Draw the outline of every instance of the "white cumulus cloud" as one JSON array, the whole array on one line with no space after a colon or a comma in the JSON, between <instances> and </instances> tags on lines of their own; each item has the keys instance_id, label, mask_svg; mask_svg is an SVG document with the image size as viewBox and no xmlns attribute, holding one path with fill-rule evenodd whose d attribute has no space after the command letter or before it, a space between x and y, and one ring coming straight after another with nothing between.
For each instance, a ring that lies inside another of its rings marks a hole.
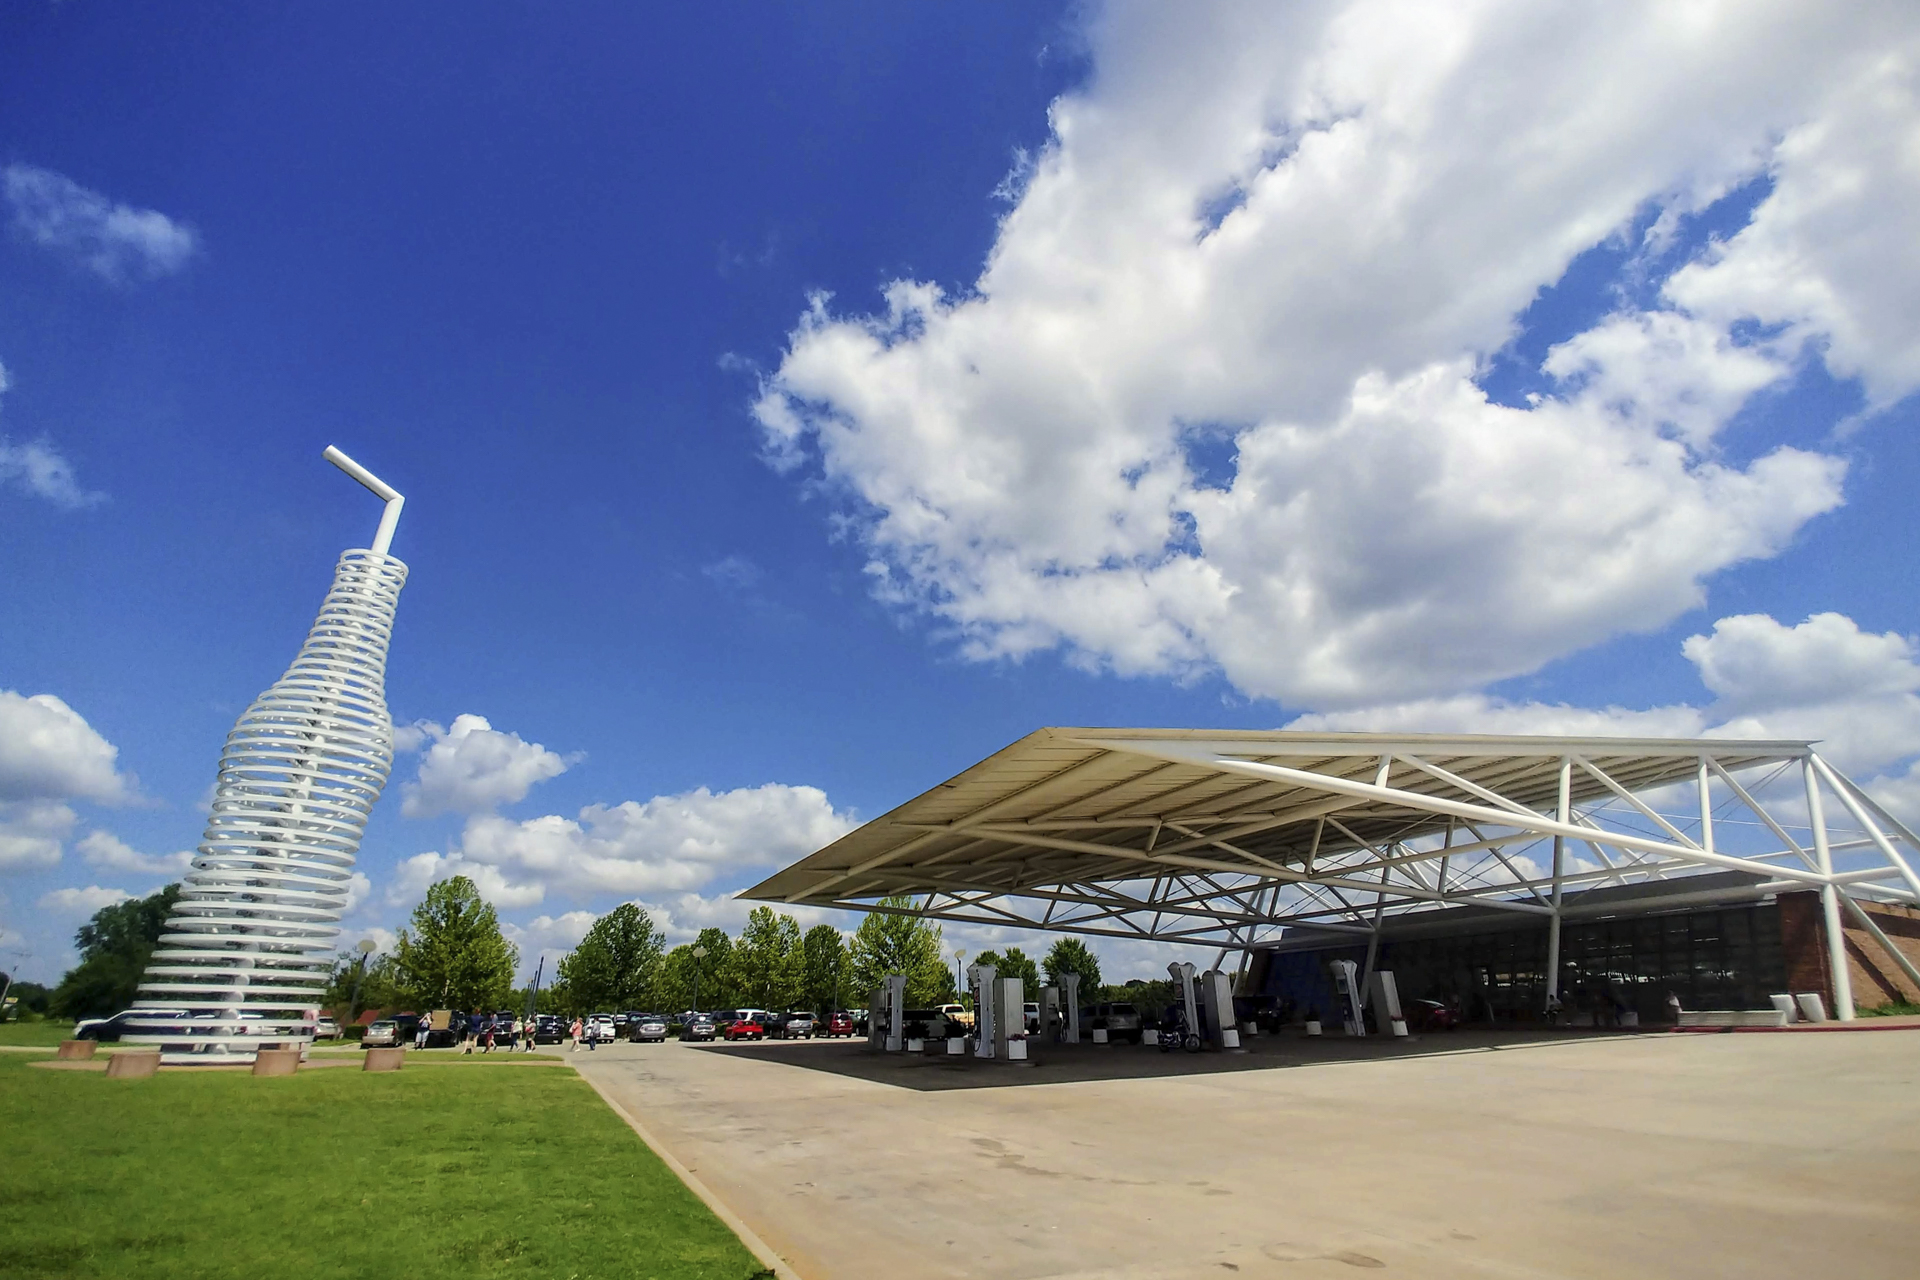
<instances>
[{"instance_id":1,"label":"white cumulus cloud","mask_svg":"<svg viewBox=\"0 0 1920 1280\"><path fill-rule=\"evenodd\" d=\"M61 858L63 843L77 823L77 814L65 804L48 800L0 802L0 870L23 869L56 865Z\"/></svg>"},{"instance_id":2,"label":"white cumulus cloud","mask_svg":"<svg viewBox=\"0 0 1920 1280\"><path fill-rule=\"evenodd\" d=\"M1501 699L1477 693L1301 716L1285 727L1302 731L1451 732L1600 736L1761 738L1816 741L1821 754L1904 815L1920 819L1920 656L1912 637L1862 631L1850 617L1821 612L1792 627L1763 614L1720 618L1710 633L1691 636L1681 646L1714 699L1647 709L1591 708Z\"/></svg>"},{"instance_id":3,"label":"white cumulus cloud","mask_svg":"<svg viewBox=\"0 0 1920 1280\"><path fill-rule=\"evenodd\" d=\"M1348 1L1338 3L1103 6L1091 23L1091 81L1052 105L1053 141L1032 163L979 279L957 296L922 281L893 281L880 314L839 313L816 297L755 407L778 466L817 465L868 544L876 593L942 621L976 659L1061 648L1076 662L1131 674L1219 671L1243 691L1322 709L1442 695L1522 672L1623 631L1655 629L1703 601L1703 580L1732 564L1778 553L1809 519L1840 504L1845 465L1810 438L1744 461L1727 453L1718 433L1743 404L1818 359L1886 405L1920 385L1920 262L1907 213L1920 197L1914 97L1920 13L1893 3L1776 7ZM1534 298L1585 249L1621 243L1652 273L1682 220L1750 183L1763 185L1750 225L1552 351L1538 374L1550 392L1519 408L1491 402L1476 380ZM1654 230L1638 248L1623 238L1651 217Z\"/></svg>"},{"instance_id":4,"label":"white cumulus cloud","mask_svg":"<svg viewBox=\"0 0 1920 1280\"><path fill-rule=\"evenodd\" d=\"M190 866L193 856L192 851L182 851L164 855L151 855L140 853L109 832L95 829L76 843L75 848L89 865L107 869L174 876L183 875Z\"/></svg>"},{"instance_id":5,"label":"white cumulus cloud","mask_svg":"<svg viewBox=\"0 0 1920 1280\"><path fill-rule=\"evenodd\" d=\"M135 896L123 890L96 886L65 888L51 891L38 898L38 904L41 909L65 915L89 916L105 907L126 901Z\"/></svg>"},{"instance_id":6,"label":"white cumulus cloud","mask_svg":"<svg viewBox=\"0 0 1920 1280\"><path fill-rule=\"evenodd\" d=\"M463 713L447 728L428 721L413 727L411 735L401 735L401 742L425 747L416 779L403 785L402 814L408 817L425 817L447 812L471 814L518 802L537 784L565 772L572 760L537 744L524 741L517 734L494 730L484 717Z\"/></svg>"},{"instance_id":7,"label":"white cumulus cloud","mask_svg":"<svg viewBox=\"0 0 1920 1280\"><path fill-rule=\"evenodd\" d=\"M29 241L64 255L113 284L178 272L196 252L199 239L190 228L157 211L119 203L56 172L16 162L0 172L0 188L12 209L14 231Z\"/></svg>"},{"instance_id":8,"label":"white cumulus cloud","mask_svg":"<svg viewBox=\"0 0 1920 1280\"><path fill-rule=\"evenodd\" d=\"M404 861L387 894L394 906L417 900L428 884L454 874L467 874L487 899L504 908L535 906L552 891L578 898L696 890L724 872L746 867L785 864L833 841L855 825L851 815L835 809L818 788L771 783L716 793L706 788L640 802L587 806L574 819L552 814L520 821L489 814L469 818L459 842L447 852L426 852Z\"/></svg>"},{"instance_id":9,"label":"white cumulus cloud","mask_svg":"<svg viewBox=\"0 0 1920 1280\"><path fill-rule=\"evenodd\" d=\"M136 782L116 768L117 750L59 697L49 694L25 696L11 690L0 690L0 800L84 798L110 804L132 798Z\"/></svg>"}]
</instances>

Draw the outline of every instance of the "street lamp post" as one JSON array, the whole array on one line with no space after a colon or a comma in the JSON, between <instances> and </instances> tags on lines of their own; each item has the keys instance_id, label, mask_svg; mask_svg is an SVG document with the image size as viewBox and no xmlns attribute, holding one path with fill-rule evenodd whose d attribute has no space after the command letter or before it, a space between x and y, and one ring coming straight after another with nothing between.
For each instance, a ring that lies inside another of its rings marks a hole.
<instances>
[{"instance_id":1,"label":"street lamp post","mask_svg":"<svg viewBox=\"0 0 1920 1280\"><path fill-rule=\"evenodd\" d=\"M955 948L954 952L956 963L956 993L961 1003L965 1004L965 994L967 987L965 976L964 958L967 953L966 948Z\"/></svg>"},{"instance_id":2,"label":"street lamp post","mask_svg":"<svg viewBox=\"0 0 1920 1280\"><path fill-rule=\"evenodd\" d=\"M691 954L695 960L693 978L693 1012L699 1012L698 985L700 974L700 963L708 953L707 949L700 945L695 945L692 949Z\"/></svg>"},{"instance_id":3,"label":"street lamp post","mask_svg":"<svg viewBox=\"0 0 1920 1280\"><path fill-rule=\"evenodd\" d=\"M360 954L360 963L350 998L348 1013L348 1022L351 1026L359 1014L359 996L371 954L376 948L376 943L371 939L363 939L355 946Z\"/></svg>"}]
</instances>

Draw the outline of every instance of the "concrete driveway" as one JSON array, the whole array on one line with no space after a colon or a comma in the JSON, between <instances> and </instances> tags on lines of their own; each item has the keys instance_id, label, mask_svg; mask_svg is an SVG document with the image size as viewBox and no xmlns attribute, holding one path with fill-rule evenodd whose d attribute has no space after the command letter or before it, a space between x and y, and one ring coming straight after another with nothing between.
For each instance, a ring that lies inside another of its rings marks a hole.
<instances>
[{"instance_id":1,"label":"concrete driveway","mask_svg":"<svg viewBox=\"0 0 1920 1280\"><path fill-rule=\"evenodd\" d=\"M1808 1035L1651 1035L1539 1040L1463 1033L1416 1044L1266 1041L1258 1058L1191 1063L1206 1070L1171 1075L1183 1059L1127 1046L1051 1050L1034 1069L984 1064L959 1087L932 1086L947 1063L873 1058L847 1042L733 1047L621 1045L569 1058L626 1108L804 1277L1313 1277L1380 1269L1418 1277L1905 1276L1920 1272L1920 1031Z\"/></svg>"}]
</instances>

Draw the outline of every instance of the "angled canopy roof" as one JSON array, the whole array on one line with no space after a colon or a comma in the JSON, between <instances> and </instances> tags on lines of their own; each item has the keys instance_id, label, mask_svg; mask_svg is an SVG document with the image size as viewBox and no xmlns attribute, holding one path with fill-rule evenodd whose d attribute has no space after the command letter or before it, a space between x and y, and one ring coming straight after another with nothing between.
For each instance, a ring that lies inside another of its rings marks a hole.
<instances>
[{"instance_id":1,"label":"angled canopy roof","mask_svg":"<svg viewBox=\"0 0 1920 1280\"><path fill-rule=\"evenodd\" d=\"M1889 842L1912 837L1802 742L1140 729L1047 728L1037 731L746 891L759 900L872 909L881 897L912 897L885 909L983 923L1249 946L1291 923L1368 932L1390 914L1461 904L1545 914L1578 910L1574 897L1585 887L1671 880L1714 870L1748 873L1714 878L1714 894L1751 894L1827 883L1803 808L1789 823L1765 811L1755 792L1787 772L1815 777L1854 838L1837 844L1859 891L1913 899L1920 889Z\"/></svg>"}]
</instances>

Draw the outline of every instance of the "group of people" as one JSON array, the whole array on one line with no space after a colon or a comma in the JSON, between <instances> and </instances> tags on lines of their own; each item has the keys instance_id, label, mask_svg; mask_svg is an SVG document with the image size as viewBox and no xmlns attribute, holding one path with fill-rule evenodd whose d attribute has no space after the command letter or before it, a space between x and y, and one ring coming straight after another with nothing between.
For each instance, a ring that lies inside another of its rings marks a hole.
<instances>
[{"instance_id":1,"label":"group of people","mask_svg":"<svg viewBox=\"0 0 1920 1280\"><path fill-rule=\"evenodd\" d=\"M511 1018L502 1018L498 1015L474 1013L469 1015L462 1030L462 1052L471 1055L477 1047L482 1053L491 1053L497 1046L508 1052L512 1052L516 1036ZM535 1047L533 1021L525 1019L518 1035L523 1052L532 1053Z\"/></svg>"},{"instance_id":2,"label":"group of people","mask_svg":"<svg viewBox=\"0 0 1920 1280\"><path fill-rule=\"evenodd\" d=\"M523 1053L535 1050L535 1024L533 1019L524 1019L516 1033L513 1019L495 1014L474 1013L465 1017L458 1027L460 1048L464 1054L491 1053L496 1047L511 1053L517 1040ZM591 1050L597 1049L599 1041L598 1029L592 1021L576 1016L570 1021L569 1034L575 1052L584 1044ZM427 1047L432 1029L430 1019L422 1014L415 1027L414 1047L421 1050Z\"/></svg>"}]
</instances>

